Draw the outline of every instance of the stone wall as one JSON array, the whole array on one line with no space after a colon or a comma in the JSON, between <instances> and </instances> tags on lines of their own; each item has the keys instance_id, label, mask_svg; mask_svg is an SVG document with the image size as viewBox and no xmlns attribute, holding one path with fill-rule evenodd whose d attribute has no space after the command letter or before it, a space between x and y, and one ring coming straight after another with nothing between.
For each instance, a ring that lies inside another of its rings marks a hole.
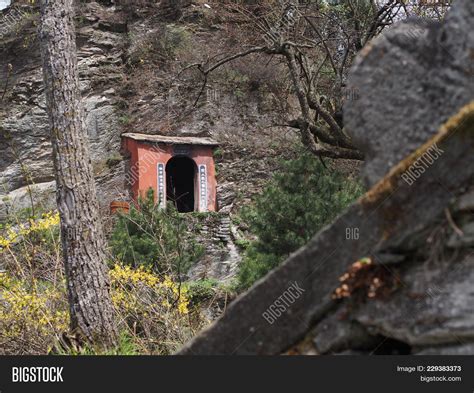
<instances>
[{"instance_id":1,"label":"stone wall","mask_svg":"<svg viewBox=\"0 0 474 393\"><path fill-rule=\"evenodd\" d=\"M225 213L213 213L209 214L200 214L193 217L194 224L191 231L196 234L196 240L203 246L205 251L203 256L199 262L193 266L187 274L187 279L193 281L204 279L214 279L223 282L230 282L235 276L241 257L240 253L235 243L235 235L229 215Z\"/></svg>"}]
</instances>

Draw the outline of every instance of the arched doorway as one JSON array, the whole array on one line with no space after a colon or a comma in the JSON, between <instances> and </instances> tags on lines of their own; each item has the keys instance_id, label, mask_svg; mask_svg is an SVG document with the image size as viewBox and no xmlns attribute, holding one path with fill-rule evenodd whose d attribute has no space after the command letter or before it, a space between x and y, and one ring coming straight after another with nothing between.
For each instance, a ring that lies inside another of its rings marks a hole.
<instances>
[{"instance_id":1,"label":"arched doorway","mask_svg":"<svg viewBox=\"0 0 474 393\"><path fill-rule=\"evenodd\" d=\"M167 200L172 202L179 212L190 212L194 211L195 205L195 184L196 166L193 160L184 156L176 156L169 160L166 166L166 178Z\"/></svg>"}]
</instances>

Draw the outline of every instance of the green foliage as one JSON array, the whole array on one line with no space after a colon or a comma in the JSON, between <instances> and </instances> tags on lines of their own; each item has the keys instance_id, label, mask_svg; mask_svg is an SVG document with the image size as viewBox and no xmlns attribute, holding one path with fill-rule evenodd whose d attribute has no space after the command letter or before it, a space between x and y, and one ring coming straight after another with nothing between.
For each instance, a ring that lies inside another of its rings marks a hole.
<instances>
[{"instance_id":1,"label":"green foliage","mask_svg":"<svg viewBox=\"0 0 474 393\"><path fill-rule=\"evenodd\" d=\"M81 347L69 348L65 351L62 347L57 349L58 355L75 356L91 356L95 355L108 356L113 356L117 355L124 356L134 356L140 354L138 349L136 345L134 344L133 337L130 336L128 332L122 332L119 337L119 341L116 347L105 351L103 349L97 348L90 344L85 344Z\"/></svg>"},{"instance_id":2,"label":"green foliage","mask_svg":"<svg viewBox=\"0 0 474 393\"><path fill-rule=\"evenodd\" d=\"M239 238L234 241L235 245L241 249L245 250L249 248L252 244L251 240L243 238Z\"/></svg>"},{"instance_id":3,"label":"green foliage","mask_svg":"<svg viewBox=\"0 0 474 393\"><path fill-rule=\"evenodd\" d=\"M242 290L249 287L259 279L267 274L271 270L278 266L282 261L284 257L273 254L268 254L258 251L258 241L246 250L245 256L239 268L237 289Z\"/></svg>"},{"instance_id":4,"label":"green foliage","mask_svg":"<svg viewBox=\"0 0 474 393\"><path fill-rule=\"evenodd\" d=\"M180 50L187 49L191 35L183 26L169 25L165 26L164 34L161 39L160 44L161 42L162 51L166 54L168 58L172 58L176 56Z\"/></svg>"},{"instance_id":5,"label":"green foliage","mask_svg":"<svg viewBox=\"0 0 474 393\"><path fill-rule=\"evenodd\" d=\"M206 301L220 299L235 296L237 285L233 282L224 283L212 278L205 278L197 281L191 281L186 283L187 293L191 305L199 305Z\"/></svg>"},{"instance_id":6,"label":"green foliage","mask_svg":"<svg viewBox=\"0 0 474 393\"><path fill-rule=\"evenodd\" d=\"M13 225L18 224L22 222L28 221L30 219L37 219L38 215L33 213L33 209L30 207L27 207L16 210L13 210L9 212L8 216L0 224L0 230L4 230L4 227ZM8 197L3 198L3 202L8 205L12 205L12 203Z\"/></svg>"},{"instance_id":7,"label":"green foliage","mask_svg":"<svg viewBox=\"0 0 474 393\"><path fill-rule=\"evenodd\" d=\"M131 119L130 118L127 114L125 114L119 117L119 121L122 125L126 125L130 123Z\"/></svg>"},{"instance_id":8,"label":"green foliage","mask_svg":"<svg viewBox=\"0 0 474 393\"><path fill-rule=\"evenodd\" d=\"M186 216L179 214L171 204L164 210L159 208L154 199L154 191L150 188L145 199L138 200L138 207L132 206L129 213L120 215L111 237L110 244L114 255L122 262L137 267L141 265L151 267L156 271L161 273L168 272L179 274L185 273L190 267L203 254L203 248L197 243L192 234L188 233L187 227Z\"/></svg>"},{"instance_id":9,"label":"green foliage","mask_svg":"<svg viewBox=\"0 0 474 393\"><path fill-rule=\"evenodd\" d=\"M204 300L211 298L215 295L216 289L220 283L217 280L210 278L206 279L201 279L203 280L189 282L188 285L189 296L193 303L199 303Z\"/></svg>"},{"instance_id":10,"label":"green foliage","mask_svg":"<svg viewBox=\"0 0 474 393\"><path fill-rule=\"evenodd\" d=\"M115 152L109 156L106 161L106 165L107 165L109 169L117 165L124 160L120 153L116 152Z\"/></svg>"},{"instance_id":11,"label":"green foliage","mask_svg":"<svg viewBox=\"0 0 474 393\"><path fill-rule=\"evenodd\" d=\"M339 172L324 168L318 159L309 153L305 153L297 159L284 163L280 172L274 176L262 194L256 198L255 204L242 212L243 219L248 223L250 230L257 238L246 250L246 255L241 265L239 273L240 288L247 288L258 279L274 268L291 253L307 243L323 226L329 223L347 206L363 193L359 184L347 179Z\"/></svg>"},{"instance_id":12,"label":"green foliage","mask_svg":"<svg viewBox=\"0 0 474 393\"><path fill-rule=\"evenodd\" d=\"M223 149L219 148L216 148L213 152L213 154L214 158L219 159L223 157L224 153Z\"/></svg>"}]
</instances>

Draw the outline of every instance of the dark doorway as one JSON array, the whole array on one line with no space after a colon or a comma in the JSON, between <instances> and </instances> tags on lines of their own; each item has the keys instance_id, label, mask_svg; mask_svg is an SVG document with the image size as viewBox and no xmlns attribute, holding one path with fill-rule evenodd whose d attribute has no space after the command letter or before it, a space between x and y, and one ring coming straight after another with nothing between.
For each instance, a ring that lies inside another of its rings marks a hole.
<instances>
[{"instance_id":1,"label":"dark doorway","mask_svg":"<svg viewBox=\"0 0 474 393\"><path fill-rule=\"evenodd\" d=\"M194 211L195 200L194 197L194 189L196 166L193 160L187 157L181 156L170 158L166 166L166 175L167 199L173 203L179 212L190 212Z\"/></svg>"}]
</instances>

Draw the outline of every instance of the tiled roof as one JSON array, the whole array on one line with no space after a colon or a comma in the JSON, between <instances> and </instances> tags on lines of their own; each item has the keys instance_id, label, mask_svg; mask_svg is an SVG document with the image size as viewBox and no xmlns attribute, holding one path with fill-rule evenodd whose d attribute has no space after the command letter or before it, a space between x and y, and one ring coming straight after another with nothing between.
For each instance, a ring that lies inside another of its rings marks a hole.
<instances>
[{"instance_id":1,"label":"tiled roof","mask_svg":"<svg viewBox=\"0 0 474 393\"><path fill-rule=\"evenodd\" d=\"M134 133L126 133L121 135L122 137L129 138L138 141L150 142L170 144L198 145L217 146L219 143L211 138L205 137L192 137L188 136L184 137L173 136L153 135Z\"/></svg>"}]
</instances>

